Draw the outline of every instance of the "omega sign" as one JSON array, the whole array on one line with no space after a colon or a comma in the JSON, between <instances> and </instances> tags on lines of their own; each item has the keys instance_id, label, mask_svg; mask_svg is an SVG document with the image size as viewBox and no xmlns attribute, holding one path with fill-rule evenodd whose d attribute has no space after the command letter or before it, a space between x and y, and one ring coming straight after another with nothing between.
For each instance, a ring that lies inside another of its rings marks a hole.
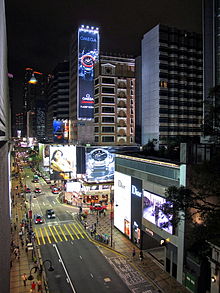
<instances>
[{"instance_id":1,"label":"omega sign","mask_svg":"<svg viewBox=\"0 0 220 293\"><path fill-rule=\"evenodd\" d=\"M141 197L142 196L142 192L138 191L137 187L134 185L133 186L132 184L131 189L132 194L137 195L135 196Z\"/></svg>"}]
</instances>

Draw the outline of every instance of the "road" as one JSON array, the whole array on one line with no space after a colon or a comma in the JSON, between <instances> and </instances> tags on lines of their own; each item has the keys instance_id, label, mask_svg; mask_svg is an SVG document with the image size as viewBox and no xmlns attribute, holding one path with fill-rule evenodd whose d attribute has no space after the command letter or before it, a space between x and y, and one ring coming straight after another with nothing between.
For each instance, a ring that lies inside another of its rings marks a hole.
<instances>
[{"instance_id":1,"label":"road","mask_svg":"<svg viewBox=\"0 0 220 293\"><path fill-rule=\"evenodd\" d=\"M47 272L49 287L50 292L63 293L75 292L79 293L92 292L107 292L122 293L131 292L128 288L116 273L111 266L96 247L95 245L86 239L80 239L75 241L61 242L51 245L48 244L41 247L41 251L43 260L48 259L52 260L55 270L52 272Z\"/></svg>"}]
</instances>

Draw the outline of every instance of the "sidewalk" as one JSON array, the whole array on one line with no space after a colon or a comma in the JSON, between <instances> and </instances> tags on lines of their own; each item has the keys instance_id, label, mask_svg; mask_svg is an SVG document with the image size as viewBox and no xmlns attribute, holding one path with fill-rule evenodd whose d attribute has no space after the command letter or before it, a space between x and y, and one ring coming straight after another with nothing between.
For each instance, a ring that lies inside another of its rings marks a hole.
<instances>
[{"instance_id":1,"label":"sidewalk","mask_svg":"<svg viewBox=\"0 0 220 293\"><path fill-rule=\"evenodd\" d=\"M147 253L144 253L144 260L141 262L139 259L139 254L140 250L127 238L118 230L114 227L112 227L113 239L111 248L111 243L103 244L110 248L120 253L126 257L128 261L132 263L150 282L158 288L158 292L167 293L190 293L187 289L179 283L165 271L163 269L161 265L151 256ZM97 217L96 213L89 213L86 218L87 226L88 233L90 233L90 229L93 224L93 227L96 222L96 233L102 236L102 234L111 236L111 225L110 214L109 212L104 216L98 217L98 225L97 222ZM136 255L133 259L132 252L134 246L136 251Z\"/></svg>"},{"instance_id":2,"label":"sidewalk","mask_svg":"<svg viewBox=\"0 0 220 293\"><path fill-rule=\"evenodd\" d=\"M10 286L10 293L30 293L31 285L33 281L37 282L37 273L34 273L34 269L31 270L35 265L32 255L32 250L28 250L26 253L26 240L28 237L26 229L22 237L24 243L23 248L20 237L19 238L20 224L25 214L25 209L23 203L23 198L16 195L16 193L21 193L20 189L15 190L15 186L18 185L19 187L19 182L17 179L16 182L13 182L12 193L13 193L14 203L12 210L12 216L11 220L12 226L11 230L12 240L17 247L19 247L19 251L20 259L17 259L14 254L12 248L11 257L11 261ZM30 274L30 271L34 278L34 280L27 280L25 287L22 278L22 276L25 272L27 276L27 279ZM37 291L37 285L36 287L36 293ZM16 229L14 228L16 224ZM43 292L45 291L40 291Z\"/></svg>"}]
</instances>

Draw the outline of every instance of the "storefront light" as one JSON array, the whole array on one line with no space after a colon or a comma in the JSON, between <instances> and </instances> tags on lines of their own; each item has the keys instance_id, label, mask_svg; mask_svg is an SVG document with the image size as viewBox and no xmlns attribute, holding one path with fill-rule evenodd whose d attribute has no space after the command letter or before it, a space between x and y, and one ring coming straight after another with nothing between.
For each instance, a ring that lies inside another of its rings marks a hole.
<instances>
[{"instance_id":1,"label":"storefront light","mask_svg":"<svg viewBox=\"0 0 220 293\"><path fill-rule=\"evenodd\" d=\"M212 276L211 278L211 282L214 283L216 282L216 276Z\"/></svg>"}]
</instances>

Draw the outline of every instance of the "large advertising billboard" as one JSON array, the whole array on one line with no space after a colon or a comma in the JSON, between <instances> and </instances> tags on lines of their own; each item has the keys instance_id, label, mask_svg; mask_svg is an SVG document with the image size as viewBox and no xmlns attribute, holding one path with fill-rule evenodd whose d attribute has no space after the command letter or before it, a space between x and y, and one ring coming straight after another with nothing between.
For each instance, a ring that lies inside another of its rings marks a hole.
<instances>
[{"instance_id":1,"label":"large advertising billboard","mask_svg":"<svg viewBox=\"0 0 220 293\"><path fill-rule=\"evenodd\" d=\"M43 160L43 166L45 167L49 167L49 163L50 151L50 145L46 144L44 145L43 146L43 154L42 152Z\"/></svg>"},{"instance_id":2,"label":"large advertising billboard","mask_svg":"<svg viewBox=\"0 0 220 293\"><path fill-rule=\"evenodd\" d=\"M128 236L131 240L131 176L126 175L118 172L116 170L115 174L114 183L114 226L118 228L121 232Z\"/></svg>"},{"instance_id":3,"label":"large advertising billboard","mask_svg":"<svg viewBox=\"0 0 220 293\"><path fill-rule=\"evenodd\" d=\"M138 244L136 245L140 245L141 234L142 216L142 180L141 180L137 178L131 177L131 220L132 230L131 228L132 233L131 234L132 238L132 242Z\"/></svg>"},{"instance_id":4,"label":"large advertising billboard","mask_svg":"<svg viewBox=\"0 0 220 293\"><path fill-rule=\"evenodd\" d=\"M94 78L94 65L97 60L99 56L99 29L93 29L88 27L84 28L83 26L78 29L78 101L77 106L78 104L78 108L77 119L92 119L94 116L94 86L93 82Z\"/></svg>"},{"instance_id":5,"label":"large advertising billboard","mask_svg":"<svg viewBox=\"0 0 220 293\"><path fill-rule=\"evenodd\" d=\"M56 143L63 143L68 142L69 132L69 124L68 120L53 120L53 141Z\"/></svg>"},{"instance_id":6,"label":"large advertising billboard","mask_svg":"<svg viewBox=\"0 0 220 293\"><path fill-rule=\"evenodd\" d=\"M161 210L162 204L166 203L166 199L165 199L158 195L152 193L145 190L143 190L143 218L154 224L160 228L171 234L173 234L173 228L171 224L164 228L163 225L168 223L171 218L167 218L167 217Z\"/></svg>"},{"instance_id":7,"label":"large advertising billboard","mask_svg":"<svg viewBox=\"0 0 220 293\"><path fill-rule=\"evenodd\" d=\"M75 179L76 177L76 147L74 146L65 145L61 146L57 145L51 145L50 148L50 176L52 180L60 180Z\"/></svg>"},{"instance_id":8,"label":"large advertising billboard","mask_svg":"<svg viewBox=\"0 0 220 293\"><path fill-rule=\"evenodd\" d=\"M107 148L101 147L99 148L86 148L86 181L91 182L100 182L111 181L114 179L115 161L115 152L114 148Z\"/></svg>"}]
</instances>

